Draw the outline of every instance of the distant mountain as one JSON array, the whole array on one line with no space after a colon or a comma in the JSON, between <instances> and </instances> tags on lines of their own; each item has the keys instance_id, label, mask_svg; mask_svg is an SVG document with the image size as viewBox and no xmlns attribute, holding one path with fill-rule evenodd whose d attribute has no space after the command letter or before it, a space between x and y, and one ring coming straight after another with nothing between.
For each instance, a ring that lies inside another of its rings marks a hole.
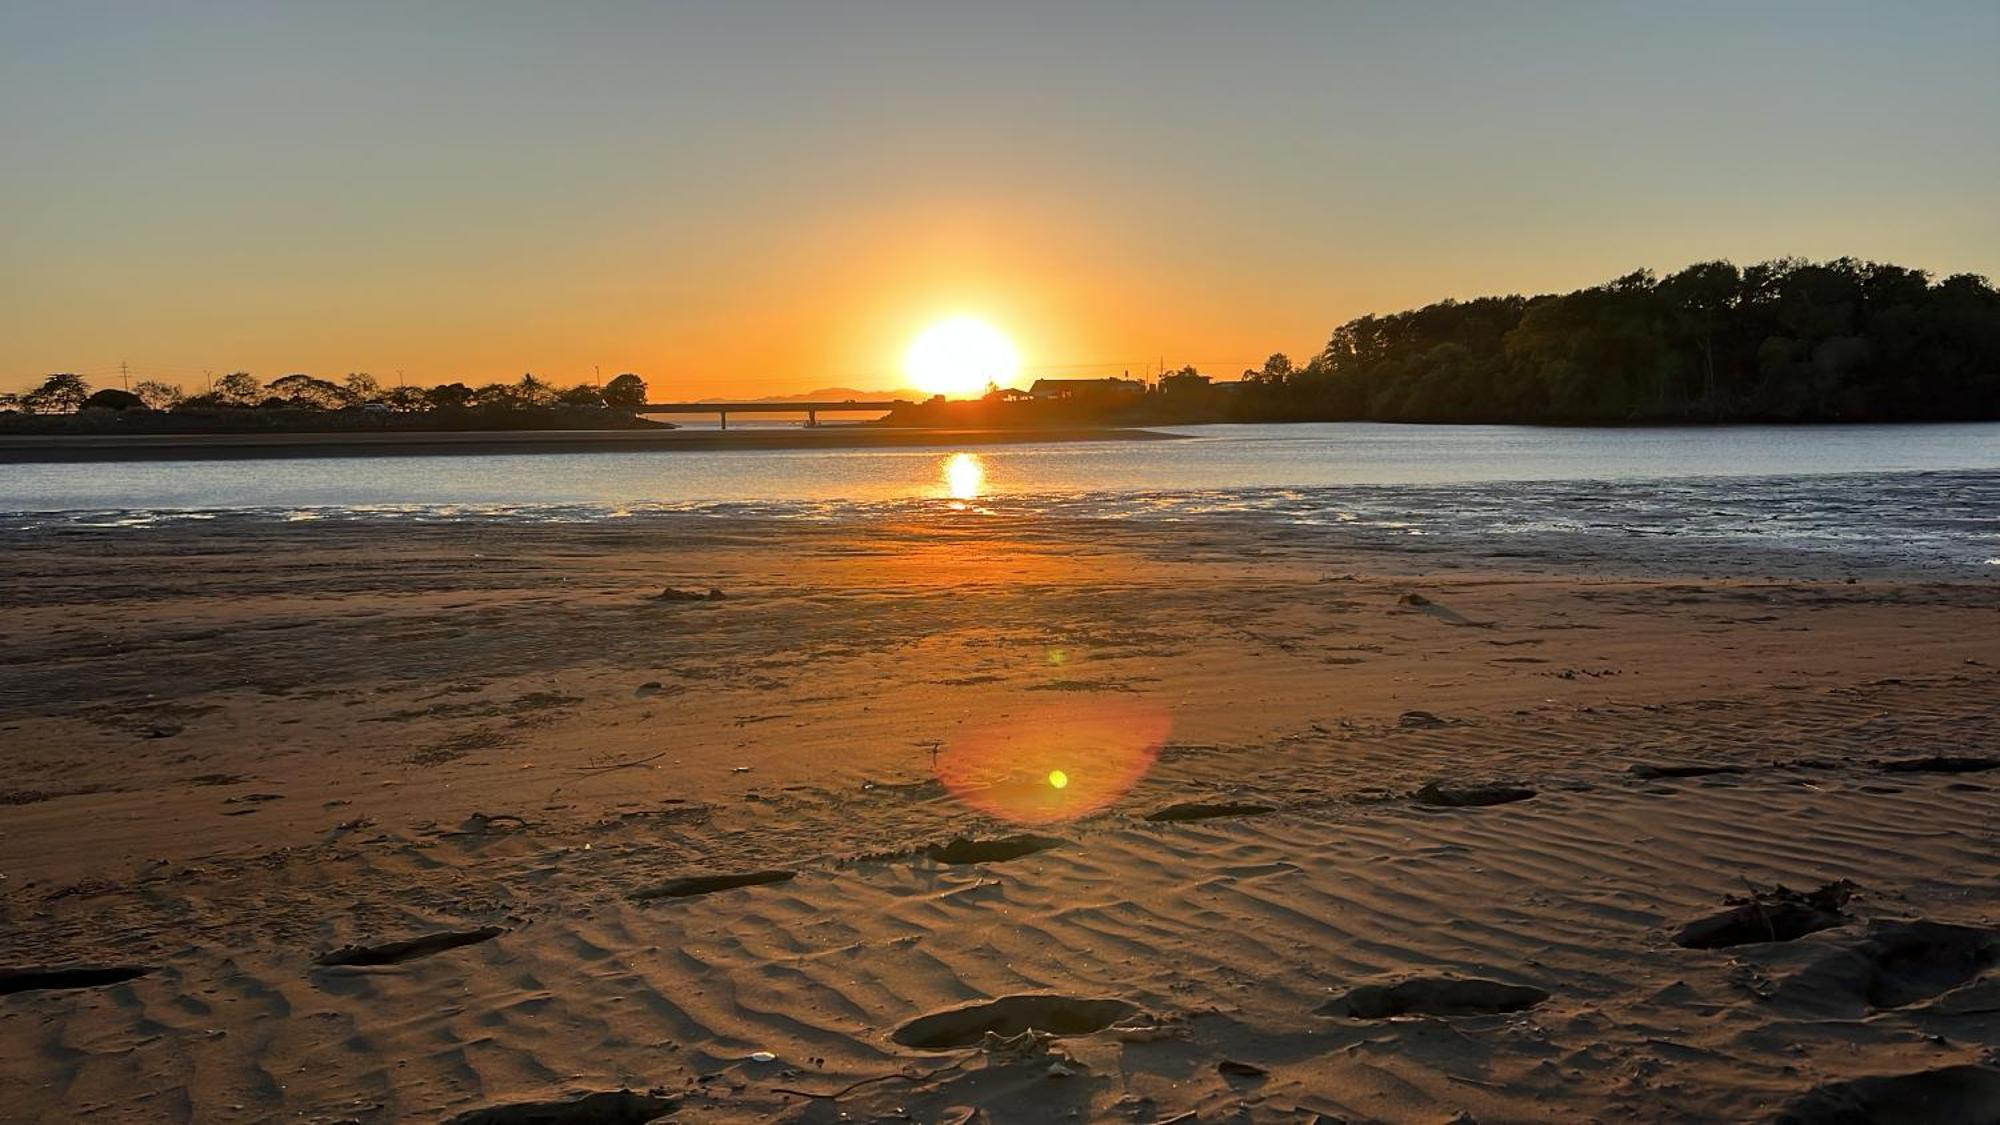
<instances>
[{"instance_id":1,"label":"distant mountain","mask_svg":"<svg viewBox=\"0 0 2000 1125\"><path fill-rule=\"evenodd\" d=\"M747 399L711 396L693 401L704 402L741 401L782 403L787 402L866 400L896 400L917 401L929 397L910 388L871 391L840 387L818 389L804 393L785 395L765 395Z\"/></svg>"}]
</instances>

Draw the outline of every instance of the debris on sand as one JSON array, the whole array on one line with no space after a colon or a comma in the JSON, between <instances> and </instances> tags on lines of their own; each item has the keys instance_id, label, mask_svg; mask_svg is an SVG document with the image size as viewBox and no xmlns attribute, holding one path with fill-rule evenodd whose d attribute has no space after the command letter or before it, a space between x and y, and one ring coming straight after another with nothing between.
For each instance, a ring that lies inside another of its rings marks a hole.
<instances>
[{"instance_id":1,"label":"debris on sand","mask_svg":"<svg viewBox=\"0 0 2000 1125\"><path fill-rule=\"evenodd\" d=\"M1716 949L1748 944L1790 941L1847 922L1844 906L1859 888L1848 880L1839 880L1802 894L1781 885L1726 899L1731 909L1687 923L1673 936L1676 944L1686 948Z\"/></svg>"},{"instance_id":2,"label":"debris on sand","mask_svg":"<svg viewBox=\"0 0 2000 1125\"><path fill-rule=\"evenodd\" d=\"M711 587L704 593L698 590L665 587L660 593L653 596L651 600L670 603L687 602L714 601L724 600L725 594L718 588Z\"/></svg>"}]
</instances>

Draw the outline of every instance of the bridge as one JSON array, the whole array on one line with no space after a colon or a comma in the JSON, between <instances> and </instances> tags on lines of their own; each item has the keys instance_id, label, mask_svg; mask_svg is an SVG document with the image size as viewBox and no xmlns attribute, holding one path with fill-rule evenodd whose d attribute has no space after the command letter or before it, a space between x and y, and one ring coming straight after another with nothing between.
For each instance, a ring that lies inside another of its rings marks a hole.
<instances>
[{"instance_id":1,"label":"bridge","mask_svg":"<svg viewBox=\"0 0 2000 1125\"><path fill-rule=\"evenodd\" d=\"M638 410L640 414L695 415L714 413L719 415L722 429L727 430L729 413L769 413L806 414L808 427L817 427L819 413L886 413L898 407L912 405L906 400L868 401L844 400L835 402L813 401L684 402L676 403L648 403Z\"/></svg>"}]
</instances>

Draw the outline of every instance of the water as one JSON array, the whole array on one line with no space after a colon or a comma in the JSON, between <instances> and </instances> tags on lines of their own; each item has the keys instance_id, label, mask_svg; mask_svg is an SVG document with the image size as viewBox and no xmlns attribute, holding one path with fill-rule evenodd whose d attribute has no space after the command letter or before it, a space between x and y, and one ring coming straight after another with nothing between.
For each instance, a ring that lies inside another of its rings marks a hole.
<instances>
[{"instance_id":1,"label":"water","mask_svg":"<svg viewBox=\"0 0 2000 1125\"><path fill-rule=\"evenodd\" d=\"M1918 566L2000 567L2000 424L1792 428L1574 429L1329 424L1195 427L1169 430L1183 439L973 447L330 458L240 461L11 465L0 471L0 526L138 525L247 511L288 519L348 518L590 520L682 512L830 519L912 510L1124 519L1256 517L1290 524L1409 535L1505 537L1591 533L1775 545L1888 557Z\"/></svg>"}]
</instances>

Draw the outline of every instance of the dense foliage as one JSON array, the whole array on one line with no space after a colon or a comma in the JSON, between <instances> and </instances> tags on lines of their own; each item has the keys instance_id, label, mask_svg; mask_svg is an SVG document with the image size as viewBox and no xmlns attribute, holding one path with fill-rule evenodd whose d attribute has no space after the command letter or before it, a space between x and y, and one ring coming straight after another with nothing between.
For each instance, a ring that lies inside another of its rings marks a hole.
<instances>
[{"instance_id":1,"label":"dense foliage","mask_svg":"<svg viewBox=\"0 0 2000 1125\"><path fill-rule=\"evenodd\" d=\"M177 386L147 379L129 390L107 389L92 393L87 382L71 372L50 375L35 389L20 395L0 395L0 409L32 414L67 414L90 409L198 412L247 409L322 412L365 410L403 414L464 411L528 411L564 407L634 411L646 402L647 386L637 374L619 374L601 388L587 383L561 389L529 373L513 383L494 383L475 388L456 382L425 388L402 386L385 389L368 373L351 373L338 383L306 374L288 374L264 384L245 371L218 376L206 390L188 395Z\"/></svg>"},{"instance_id":2,"label":"dense foliage","mask_svg":"<svg viewBox=\"0 0 2000 1125\"><path fill-rule=\"evenodd\" d=\"M1740 269L1727 262L1699 263L1661 279L1644 270L1598 286L1560 295L1448 301L1411 311L1359 318L1337 328L1325 349L1302 368L1277 355L1232 395L1227 414L1244 419L1360 419L1447 422L1869 421L2000 418L2000 292L1982 277L1961 274L1936 282L1920 270L1848 259L1820 263L1785 258ZM1210 398L1215 389L1168 376L1164 397Z\"/></svg>"}]
</instances>

